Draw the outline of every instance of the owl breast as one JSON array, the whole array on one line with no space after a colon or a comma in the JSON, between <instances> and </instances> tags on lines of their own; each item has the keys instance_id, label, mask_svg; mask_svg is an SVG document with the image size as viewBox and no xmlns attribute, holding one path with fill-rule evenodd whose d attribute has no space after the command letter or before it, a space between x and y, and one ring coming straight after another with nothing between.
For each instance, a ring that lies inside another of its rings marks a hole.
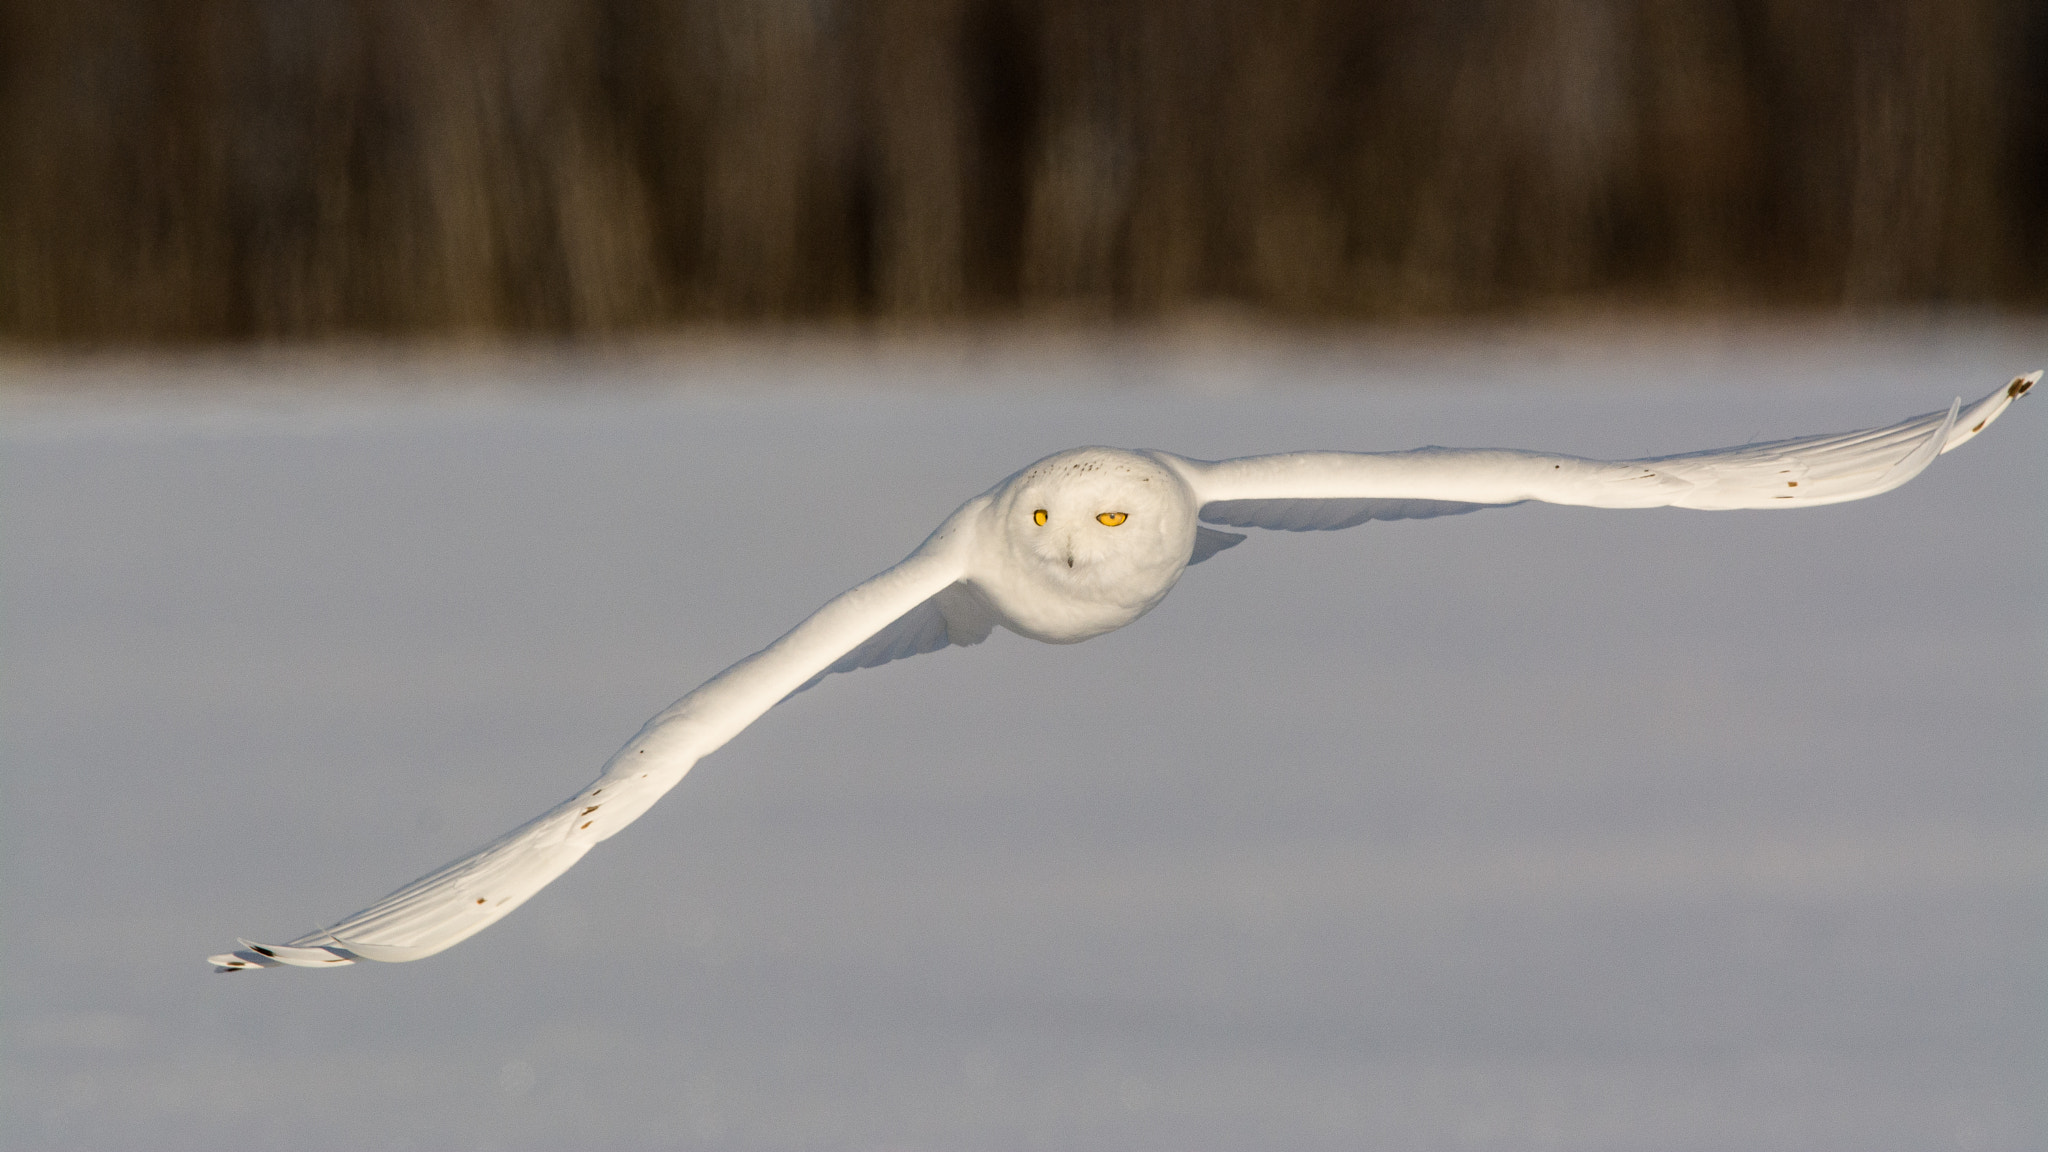
<instances>
[{"instance_id":1,"label":"owl breast","mask_svg":"<svg viewBox=\"0 0 2048 1152\"><path fill-rule=\"evenodd\" d=\"M1187 565L1197 529L1193 491L1169 464L1146 453L1106 448L1081 448L1053 455L1024 469L993 491L976 528L976 558L967 579L1005 626L1022 635L1051 643L1072 643L1111 631L1135 620L1163 600Z\"/></svg>"}]
</instances>

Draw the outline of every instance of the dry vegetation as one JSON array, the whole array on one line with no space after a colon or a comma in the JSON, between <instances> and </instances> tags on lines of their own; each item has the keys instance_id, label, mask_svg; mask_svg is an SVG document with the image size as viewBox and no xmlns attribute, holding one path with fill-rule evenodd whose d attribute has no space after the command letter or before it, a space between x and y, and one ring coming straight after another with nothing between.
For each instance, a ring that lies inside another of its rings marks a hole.
<instances>
[{"instance_id":1,"label":"dry vegetation","mask_svg":"<svg viewBox=\"0 0 2048 1152\"><path fill-rule=\"evenodd\" d=\"M0 331L34 339L182 339L347 332L608 331L703 318L984 315L1046 310L1132 316L1223 298L1297 315L1376 316L1623 298L1663 303L2039 303L2048 262L2048 116L2038 64L2048 60L2048 6L2014 0L699 0L6 0L0 24Z\"/></svg>"}]
</instances>

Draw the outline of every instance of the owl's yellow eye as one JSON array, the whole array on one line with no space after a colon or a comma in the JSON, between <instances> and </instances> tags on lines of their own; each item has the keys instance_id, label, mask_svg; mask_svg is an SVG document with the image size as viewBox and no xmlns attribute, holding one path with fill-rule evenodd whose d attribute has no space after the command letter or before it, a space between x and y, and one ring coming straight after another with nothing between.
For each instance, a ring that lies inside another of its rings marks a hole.
<instances>
[{"instance_id":1,"label":"owl's yellow eye","mask_svg":"<svg viewBox=\"0 0 2048 1152\"><path fill-rule=\"evenodd\" d=\"M1044 509L1036 509L1033 514L1033 519L1035 524L1041 526L1045 525L1048 520L1048 512Z\"/></svg>"},{"instance_id":2,"label":"owl's yellow eye","mask_svg":"<svg viewBox=\"0 0 2048 1152\"><path fill-rule=\"evenodd\" d=\"M1107 526L1118 526L1127 520L1127 514L1122 512L1108 512L1097 515L1098 521Z\"/></svg>"}]
</instances>

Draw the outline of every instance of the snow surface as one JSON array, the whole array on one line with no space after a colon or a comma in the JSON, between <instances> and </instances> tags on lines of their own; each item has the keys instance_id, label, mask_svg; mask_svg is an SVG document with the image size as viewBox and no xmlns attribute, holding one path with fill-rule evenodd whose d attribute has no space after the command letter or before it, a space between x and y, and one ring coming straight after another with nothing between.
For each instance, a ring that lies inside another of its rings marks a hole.
<instances>
[{"instance_id":1,"label":"snow surface","mask_svg":"<svg viewBox=\"0 0 2048 1152\"><path fill-rule=\"evenodd\" d=\"M420 964L214 976L201 960L242 936L282 939L344 914L568 795L655 710L913 547L959 502L1046 452L1090 442L1218 456L1314 447L1511 446L1624 458L1892 422L2048 363L2048 325L1920 322L1886 328L1503 329L1412 334L757 341L420 355L383 351L9 361L0 366L0 910L0 1147L399 1149L2025 1149L2048 1138L2044 629L2048 616L2048 409L2029 401L1900 492L1860 504L1779 514L1521 508L1322 534L1264 533L1199 568L1144 622L1076 647L1009 637L830 680L777 709L514 917Z\"/></svg>"}]
</instances>

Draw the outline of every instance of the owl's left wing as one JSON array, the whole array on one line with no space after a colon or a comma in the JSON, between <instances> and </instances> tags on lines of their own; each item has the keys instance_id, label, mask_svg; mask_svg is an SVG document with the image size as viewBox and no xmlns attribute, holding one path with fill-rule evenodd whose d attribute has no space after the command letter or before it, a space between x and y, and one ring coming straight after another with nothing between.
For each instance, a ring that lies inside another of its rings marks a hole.
<instances>
[{"instance_id":1,"label":"owl's left wing","mask_svg":"<svg viewBox=\"0 0 2048 1152\"><path fill-rule=\"evenodd\" d=\"M1886 492L1912 479L1938 456L1979 434L2042 376L2040 371L2019 378L1967 408L1957 404L1891 426L1624 462L1610 462L1516 450L1427 448L1389 453L1306 452L1209 462L1176 460L1197 495L1202 521L1230 526L1301 530L1345 528L1371 520L1440 516L1530 501L1609 508L1675 507L1714 509L1809 507L1855 500Z\"/></svg>"}]
</instances>

